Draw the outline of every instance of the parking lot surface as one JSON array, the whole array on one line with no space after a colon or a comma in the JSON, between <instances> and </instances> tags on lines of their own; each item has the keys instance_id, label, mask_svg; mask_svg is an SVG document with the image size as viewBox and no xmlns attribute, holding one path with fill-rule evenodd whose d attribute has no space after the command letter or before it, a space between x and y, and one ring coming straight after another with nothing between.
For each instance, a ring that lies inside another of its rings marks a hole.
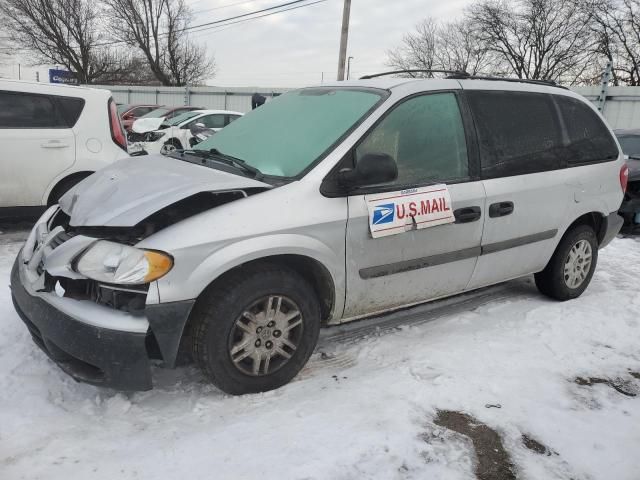
<instances>
[{"instance_id":1,"label":"parking lot surface","mask_svg":"<svg viewBox=\"0 0 640 480\"><path fill-rule=\"evenodd\" d=\"M621 237L601 252L594 279L582 298L560 304L539 295L531 279L519 280L387 316L325 330L309 365L292 384L264 394L230 397L211 387L194 367L154 371L156 389L143 393L127 394L76 383L53 364L33 343L12 306L8 282L11 265L26 234L25 225L0 226L0 479L28 479L199 478L245 479L394 479L637 479L640 468L640 322L640 241Z\"/></svg>"}]
</instances>

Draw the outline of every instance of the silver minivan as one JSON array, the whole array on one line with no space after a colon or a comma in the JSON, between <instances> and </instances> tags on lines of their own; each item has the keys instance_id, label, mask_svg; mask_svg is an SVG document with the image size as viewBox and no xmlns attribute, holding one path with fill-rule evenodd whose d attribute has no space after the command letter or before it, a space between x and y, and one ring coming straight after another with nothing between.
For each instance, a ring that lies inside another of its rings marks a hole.
<instances>
[{"instance_id":1,"label":"silver minivan","mask_svg":"<svg viewBox=\"0 0 640 480\"><path fill-rule=\"evenodd\" d=\"M541 82L512 81L462 76L419 80L392 78L344 82L288 92L241 118L193 149L162 156L133 157L97 172L79 184L39 219L15 262L10 281L14 304L37 344L63 369L80 381L126 390L143 390L152 388L151 363L170 367L193 360L220 389L233 394L264 391L285 385L303 368L315 346L320 328L534 274L540 292L559 301L576 298L585 290L595 270L598 253L618 232L622 222L617 213L626 185L627 169L615 137L591 104L569 90Z\"/></svg>"}]
</instances>

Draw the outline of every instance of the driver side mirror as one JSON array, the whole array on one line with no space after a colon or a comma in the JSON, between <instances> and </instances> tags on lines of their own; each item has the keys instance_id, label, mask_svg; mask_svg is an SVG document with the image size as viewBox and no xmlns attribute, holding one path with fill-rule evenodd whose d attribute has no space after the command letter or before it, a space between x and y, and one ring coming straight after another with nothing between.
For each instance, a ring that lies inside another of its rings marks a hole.
<instances>
[{"instance_id":1,"label":"driver side mirror","mask_svg":"<svg viewBox=\"0 0 640 480\"><path fill-rule=\"evenodd\" d=\"M396 162L390 155L382 153L368 153L363 155L357 163L354 169L343 170L338 173L338 183L344 190L351 191L355 188L380 184L391 182L397 179L398 171Z\"/></svg>"}]
</instances>

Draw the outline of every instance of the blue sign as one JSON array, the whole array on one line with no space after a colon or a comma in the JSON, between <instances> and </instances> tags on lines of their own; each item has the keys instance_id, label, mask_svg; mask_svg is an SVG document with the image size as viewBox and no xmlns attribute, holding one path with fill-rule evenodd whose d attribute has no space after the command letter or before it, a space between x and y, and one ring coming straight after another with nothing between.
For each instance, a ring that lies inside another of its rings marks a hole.
<instances>
[{"instance_id":1,"label":"blue sign","mask_svg":"<svg viewBox=\"0 0 640 480\"><path fill-rule=\"evenodd\" d=\"M66 70L49 69L49 82L51 83L64 84L68 84L77 85L78 83L74 73Z\"/></svg>"},{"instance_id":2,"label":"blue sign","mask_svg":"<svg viewBox=\"0 0 640 480\"><path fill-rule=\"evenodd\" d=\"M395 211L395 206L394 202L389 204L379 205L378 204L373 212L373 216L372 223L375 225L390 223L394 221Z\"/></svg>"}]
</instances>

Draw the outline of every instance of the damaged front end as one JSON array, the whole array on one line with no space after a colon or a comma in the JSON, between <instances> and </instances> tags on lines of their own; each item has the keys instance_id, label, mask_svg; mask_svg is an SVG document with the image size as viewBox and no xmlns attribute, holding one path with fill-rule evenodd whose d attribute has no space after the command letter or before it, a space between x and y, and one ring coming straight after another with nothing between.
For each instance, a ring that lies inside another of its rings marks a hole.
<instances>
[{"instance_id":1,"label":"damaged front end","mask_svg":"<svg viewBox=\"0 0 640 480\"><path fill-rule=\"evenodd\" d=\"M272 187L250 179L179 162L160 173L156 160L152 171L144 160L128 159L125 168L108 168L87 179L62 199L61 206L51 207L36 224L16 260L11 274L11 288L15 307L29 329L36 344L65 371L79 381L126 390L146 390L152 387L150 363L154 359L171 368L176 364L183 331L195 299L162 304L156 279L172 269L172 253L139 249L135 246L142 240L171 225L210 209L245 198ZM139 182L141 170L157 185ZM161 182L171 183L160 193L156 189Z\"/></svg>"}]
</instances>

